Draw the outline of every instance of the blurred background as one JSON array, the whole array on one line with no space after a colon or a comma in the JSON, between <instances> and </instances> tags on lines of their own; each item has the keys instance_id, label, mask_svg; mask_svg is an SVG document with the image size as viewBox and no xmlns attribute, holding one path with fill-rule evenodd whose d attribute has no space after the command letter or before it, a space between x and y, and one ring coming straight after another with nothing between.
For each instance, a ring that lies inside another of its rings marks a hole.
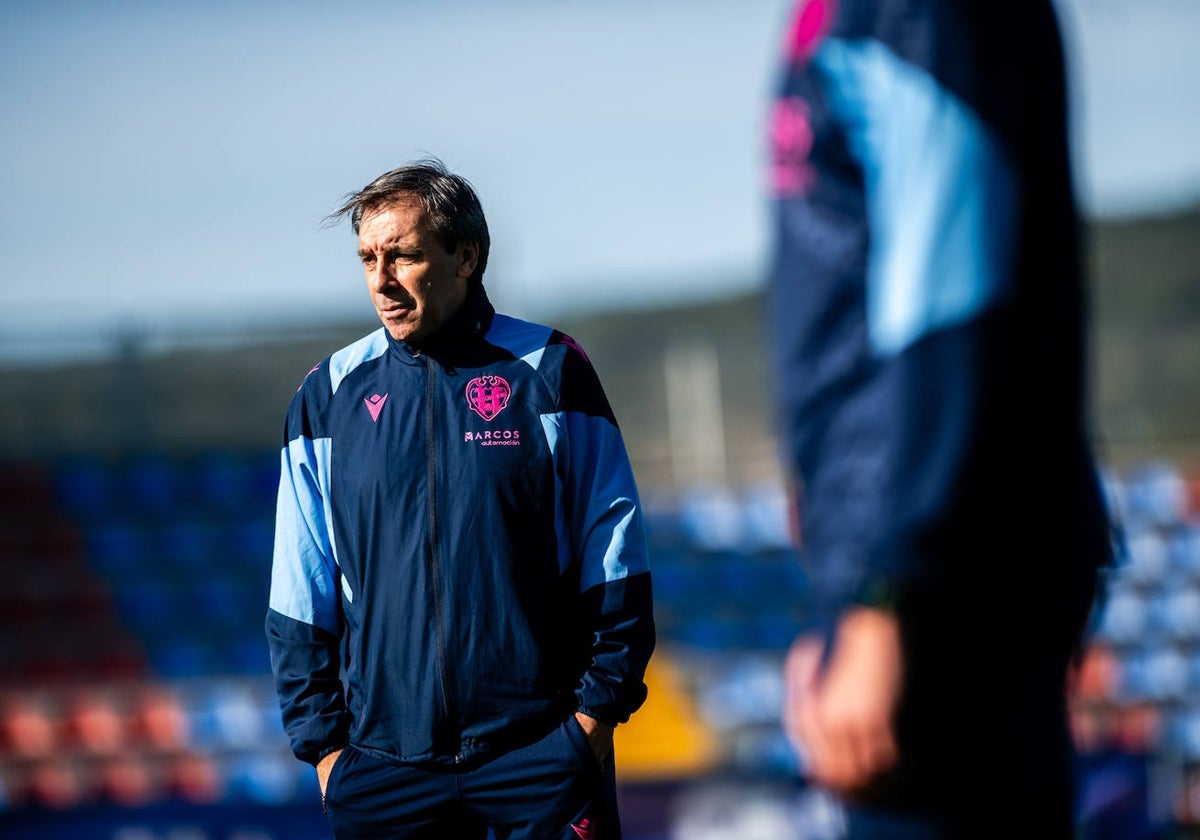
<instances>
[{"instance_id":1,"label":"blurred background","mask_svg":"<svg viewBox=\"0 0 1200 840\"><path fill-rule=\"evenodd\" d=\"M500 311L561 326L589 350L623 427L647 507L660 634L647 707L617 734L626 835L632 838L836 838L837 809L799 782L799 763L780 730L780 660L804 615L805 570L788 542L760 320L768 234L763 133L789 2L708 0L299 2L50 1L0 4L0 837L147 840L266 840L326 837L313 771L291 758L278 718L263 635L281 421L291 393L315 362L376 326L347 229L320 226L342 195L398 164L432 152L477 185L493 232L487 288ZM1080 758L1079 831L1084 838L1183 837L1200 827L1200 137L1200 5L1191 0L1060 0L1073 84L1076 181L1087 217L1093 284L1093 414L1110 500L1128 539L1071 702Z\"/></svg>"}]
</instances>

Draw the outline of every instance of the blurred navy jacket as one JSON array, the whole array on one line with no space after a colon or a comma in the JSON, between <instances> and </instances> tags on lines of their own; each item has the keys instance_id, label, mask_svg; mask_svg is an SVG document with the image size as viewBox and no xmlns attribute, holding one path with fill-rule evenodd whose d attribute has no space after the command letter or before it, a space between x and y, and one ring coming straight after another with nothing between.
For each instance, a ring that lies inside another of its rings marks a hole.
<instances>
[{"instance_id":1,"label":"blurred navy jacket","mask_svg":"<svg viewBox=\"0 0 1200 840\"><path fill-rule=\"evenodd\" d=\"M1078 226L1068 161L1061 44L1050 4L1044 0L969 3L958 0L811 0L799 4L786 46L786 66L771 125L771 180L775 199L776 249L769 304L784 446L802 493L803 530L821 620L829 620L850 603L870 603L905 586L946 585L970 591L1015 580L1061 579L1103 563L1109 556L1108 530L1085 421L1085 303Z\"/></svg>"}]
</instances>

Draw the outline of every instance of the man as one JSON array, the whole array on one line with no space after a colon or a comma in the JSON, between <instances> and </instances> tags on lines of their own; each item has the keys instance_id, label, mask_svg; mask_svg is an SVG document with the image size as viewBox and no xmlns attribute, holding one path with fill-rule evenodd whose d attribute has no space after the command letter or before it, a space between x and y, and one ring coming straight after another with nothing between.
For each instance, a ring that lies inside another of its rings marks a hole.
<instances>
[{"instance_id":1,"label":"man","mask_svg":"<svg viewBox=\"0 0 1200 840\"><path fill-rule=\"evenodd\" d=\"M845 798L851 837L1071 837L1069 749L1062 684L1091 601L1097 570L1111 555L1084 417L1084 290L1067 148L1063 70L1059 34L1048 0L970 3L953 0L809 0L798 4L772 129L777 255L769 297L786 453L797 484L806 552L813 566L814 633L799 640L788 661L785 723L812 778Z\"/></svg>"},{"instance_id":2,"label":"man","mask_svg":"<svg viewBox=\"0 0 1200 840\"><path fill-rule=\"evenodd\" d=\"M371 298L383 327L313 367L291 403L285 426L270 604L266 626L286 730L297 757L316 766L326 810L337 838L483 837L490 826L501 839L619 837L613 789L612 731L645 700L643 675L654 644L650 579L636 487L620 433L590 361L576 343L559 331L495 313L482 284L490 244L486 221L472 186L436 161L424 161L386 173L348 198L332 218L351 218Z\"/></svg>"}]
</instances>

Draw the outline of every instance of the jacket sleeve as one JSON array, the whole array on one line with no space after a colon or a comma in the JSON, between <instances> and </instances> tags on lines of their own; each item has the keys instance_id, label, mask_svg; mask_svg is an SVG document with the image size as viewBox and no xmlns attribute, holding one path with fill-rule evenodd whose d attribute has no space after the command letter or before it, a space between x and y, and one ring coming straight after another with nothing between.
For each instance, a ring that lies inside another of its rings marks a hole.
<instances>
[{"instance_id":1,"label":"jacket sleeve","mask_svg":"<svg viewBox=\"0 0 1200 840\"><path fill-rule=\"evenodd\" d=\"M998 473L986 444L1005 434L997 419L1010 415L1005 398L1024 399L1009 380L1016 354L1007 313L1015 288L1014 256L1022 200L1019 170L997 125L980 114L974 84L981 70L968 53L956 63L930 56L906 55L904 48L870 37L835 37L790 69L778 109L801 125L790 145L808 161L776 177L782 224L773 316L786 378L810 383L784 386L808 392L784 405L784 434L806 486L805 522L821 533L821 609L835 612L848 603L876 603L894 596L895 589L930 576L948 529L979 518L968 508L983 496L969 482ZM861 274L866 334L853 340L833 335L837 325L815 313L803 336L786 319L813 285L835 286L812 272ZM817 340L844 353L861 345L867 349L842 379L820 379L838 359L811 350ZM822 263L823 255L856 237L863 222L869 239L865 262ZM856 207L833 184L859 182L865 206ZM933 29L928 44L954 43L952 32ZM800 370L787 362L792 353L812 363ZM832 137L847 155L834 155Z\"/></svg>"},{"instance_id":2,"label":"jacket sleeve","mask_svg":"<svg viewBox=\"0 0 1200 840\"><path fill-rule=\"evenodd\" d=\"M592 636L590 657L576 693L578 710L608 725L624 723L646 699L644 674L655 643L651 585L647 549L637 489L624 443L595 371L576 345L567 353L563 374L563 419L567 448L563 503L573 561L579 565L582 608Z\"/></svg>"},{"instance_id":3,"label":"jacket sleeve","mask_svg":"<svg viewBox=\"0 0 1200 840\"><path fill-rule=\"evenodd\" d=\"M341 623L338 569L335 560L328 514L329 467L329 438L313 438L305 417L304 393L297 394L289 413L282 452L269 606L266 621L271 663L282 711L284 726L297 758L315 765L323 756L347 744L348 720L342 683L339 678Z\"/></svg>"}]
</instances>

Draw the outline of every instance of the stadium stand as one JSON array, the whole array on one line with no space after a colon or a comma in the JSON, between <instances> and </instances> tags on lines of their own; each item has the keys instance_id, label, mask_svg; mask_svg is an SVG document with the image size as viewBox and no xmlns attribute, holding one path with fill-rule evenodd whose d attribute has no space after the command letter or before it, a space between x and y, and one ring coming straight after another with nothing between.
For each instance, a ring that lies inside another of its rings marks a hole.
<instances>
[{"instance_id":1,"label":"stadium stand","mask_svg":"<svg viewBox=\"0 0 1200 840\"><path fill-rule=\"evenodd\" d=\"M272 688L262 627L269 575L276 466L275 453L212 452L181 458L147 455L120 460L74 459L0 465L0 700L0 820L105 806L136 810L162 803L275 807L315 802L315 778L289 754ZM768 484L736 492L716 487L695 488L675 499L650 500L647 507L661 643L651 674L651 702L618 737L623 779L632 786L727 775L778 782L795 778L800 767L780 728L780 660L803 620L804 563L788 545L782 492ZM1072 717L1081 754L1080 825L1085 837L1148 837L1168 824L1196 825L1200 787L1200 487L1166 465L1151 465L1107 481L1112 505L1120 514L1128 557L1110 578L1109 595L1073 691Z\"/></svg>"}]
</instances>

